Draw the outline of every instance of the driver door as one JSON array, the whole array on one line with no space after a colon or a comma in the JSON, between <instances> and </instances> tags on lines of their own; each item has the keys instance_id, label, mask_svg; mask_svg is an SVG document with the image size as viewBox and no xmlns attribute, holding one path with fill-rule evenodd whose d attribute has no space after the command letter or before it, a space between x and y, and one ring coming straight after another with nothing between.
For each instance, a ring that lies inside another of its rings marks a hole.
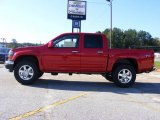
<instances>
[{"instance_id":1,"label":"driver door","mask_svg":"<svg viewBox=\"0 0 160 120\"><path fill-rule=\"evenodd\" d=\"M79 35L77 34L66 34L64 35L59 37L55 40L53 42L54 45L53 48L48 48L47 52L44 56L45 62L44 62L46 70L52 72L80 72L80 52Z\"/></svg>"}]
</instances>

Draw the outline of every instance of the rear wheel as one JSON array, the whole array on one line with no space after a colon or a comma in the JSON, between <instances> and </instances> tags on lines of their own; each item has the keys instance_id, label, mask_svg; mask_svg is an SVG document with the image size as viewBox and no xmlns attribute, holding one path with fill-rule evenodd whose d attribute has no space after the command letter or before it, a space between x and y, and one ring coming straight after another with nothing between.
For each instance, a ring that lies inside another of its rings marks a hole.
<instances>
[{"instance_id":1,"label":"rear wheel","mask_svg":"<svg viewBox=\"0 0 160 120\"><path fill-rule=\"evenodd\" d=\"M114 82L117 86L125 88L125 87L129 87L133 85L135 81L136 77L136 73L134 68L130 65L120 65L114 69L112 75L112 79L113 77Z\"/></svg>"},{"instance_id":2,"label":"rear wheel","mask_svg":"<svg viewBox=\"0 0 160 120\"><path fill-rule=\"evenodd\" d=\"M34 83L38 78L39 76L39 72L38 74L39 69L37 67L33 62L29 61L23 61L19 63L15 66L14 73L14 75L17 81L21 83L21 84L25 84L26 85Z\"/></svg>"},{"instance_id":3,"label":"rear wheel","mask_svg":"<svg viewBox=\"0 0 160 120\"><path fill-rule=\"evenodd\" d=\"M39 71L38 76L39 79L44 73L44 72Z\"/></svg>"}]
</instances>

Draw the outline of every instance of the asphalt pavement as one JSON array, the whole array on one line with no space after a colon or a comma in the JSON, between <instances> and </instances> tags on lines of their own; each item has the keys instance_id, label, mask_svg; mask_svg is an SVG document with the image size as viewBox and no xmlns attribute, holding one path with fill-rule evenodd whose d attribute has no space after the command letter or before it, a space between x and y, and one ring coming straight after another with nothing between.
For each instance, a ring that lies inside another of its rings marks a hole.
<instances>
[{"instance_id":1,"label":"asphalt pavement","mask_svg":"<svg viewBox=\"0 0 160 120\"><path fill-rule=\"evenodd\" d=\"M102 76L98 75L76 75L70 76L66 74L60 74L57 76L52 76L49 74L44 74L34 85L26 86L20 84L14 79L13 73L9 73L4 67L3 64L0 64L0 120L6 120L10 119L15 120L23 119L24 120L136 120L160 120L160 72L152 72L148 74L145 73L137 75L137 80L133 87L129 88L118 88L111 82L106 81Z\"/></svg>"}]
</instances>

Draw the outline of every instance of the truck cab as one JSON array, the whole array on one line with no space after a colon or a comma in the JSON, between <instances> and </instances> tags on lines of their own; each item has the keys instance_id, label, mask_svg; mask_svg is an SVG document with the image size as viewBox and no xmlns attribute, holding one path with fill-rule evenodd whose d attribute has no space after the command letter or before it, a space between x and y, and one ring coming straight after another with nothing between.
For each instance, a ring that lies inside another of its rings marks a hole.
<instances>
[{"instance_id":1,"label":"truck cab","mask_svg":"<svg viewBox=\"0 0 160 120\"><path fill-rule=\"evenodd\" d=\"M103 36L100 34L78 34L75 33L71 34L64 34L62 35L50 42L50 44L48 47L51 49L47 49L42 53L43 59L42 63L44 66L45 71L49 72L52 71L52 72L55 71L56 72L57 70L63 72L67 72L65 71L72 72L81 72L85 73L92 72L98 73L102 72L102 73L106 71L106 67L107 59L108 52L106 43L107 43L106 39L103 39Z\"/></svg>"}]
</instances>

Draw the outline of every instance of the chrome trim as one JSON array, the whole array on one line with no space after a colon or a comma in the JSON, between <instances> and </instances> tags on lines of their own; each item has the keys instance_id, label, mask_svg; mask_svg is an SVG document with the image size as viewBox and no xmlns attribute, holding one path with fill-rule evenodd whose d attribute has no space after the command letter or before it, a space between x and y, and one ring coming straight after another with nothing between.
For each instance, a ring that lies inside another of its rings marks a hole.
<instances>
[{"instance_id":1,"label":"chrome trim","mask_svg":"<svg viewBox=\"0 0 160 120\"><path fill-rule=\"evenodd\" d=\"M97 54L103 54L103 51L97 51Z\"/></svg>"},{"instance_id":2,"label":"chrome trim","mask_svg":"<svg viewBox=\"0 0 160 120\"><path fill-rule=\"evenodd\" d=\"M5 65L13 65L14 63L14 61L10 60L6 61L5 60Z\"/></svg>"},{"instance_id":3,"label":"chrome trim","mask_svg":"<svg viewBox=\"0 0 160 120\"><path fill-rule=\"evenodd\" d=\"M72 51L72 53L78 53L78 51Z\"/></svg>"},{"instance_id":4,"label":"chrome trim","mask_svg":"<svg viewBox=\"0 0 160 120\"><path fill-rule=\"evenodd\" d=\"M147 54L144 56L147 58L152 56L148 54Z\"/></svg>"}]
</instances>

